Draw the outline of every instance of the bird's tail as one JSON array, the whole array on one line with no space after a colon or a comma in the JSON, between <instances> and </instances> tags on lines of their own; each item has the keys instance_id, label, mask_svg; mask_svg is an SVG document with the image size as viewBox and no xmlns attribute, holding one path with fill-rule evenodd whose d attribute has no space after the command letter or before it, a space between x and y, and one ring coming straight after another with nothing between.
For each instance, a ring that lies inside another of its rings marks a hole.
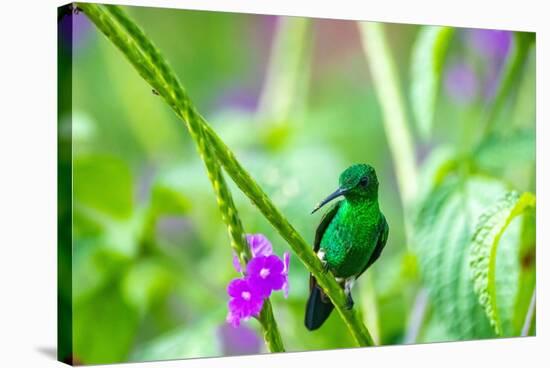
<instances>
[{"instance_id":1,"label":"bird's tail","mask_svg":"<svg viewBox=\"0 0 550 368\"><path fill-rule=\"evenodd\" d=\"M317 330L325 321L328 318L334 307L331 301L318 285L316 279L310 274L310 292L306 307L305 318L305 325L308 330Z\"/></svg>"}]
</instances>

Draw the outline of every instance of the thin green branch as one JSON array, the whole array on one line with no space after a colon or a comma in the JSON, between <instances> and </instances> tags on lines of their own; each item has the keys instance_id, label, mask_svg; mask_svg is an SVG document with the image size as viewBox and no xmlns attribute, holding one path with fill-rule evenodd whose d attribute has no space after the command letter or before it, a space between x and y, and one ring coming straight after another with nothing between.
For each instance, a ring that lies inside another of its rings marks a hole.
<instances>
[{"instance_id":1,"label":"thin green branch","mask_svg":"<svg viewBox=\"0 0 550 368\"><path fill-rule=\"evenodd\" d=\"M359 22L359 27L363 48L366 54L377 96L382 108L386 135L392 155L403 205L406 210L415 198L417 191L417 172L413 142L406 116L405 109L399 86L397 68L388 48L382 24L371 22Z\"/></svg>"},{"instance_id":2,"label":"thin green branch","mask_svg":"<svg viewBox=\"0 0 550 368\"><path fill-rule=\"evenodd\" d=\"M506 100L512 91L514 86L522 71L527 61L527 56L531 42L532 34L518 32L514 34L514 41L512 50L510 51L500 75L499 85L493 102L486 114L484 125L484 136L490 133L494 124L498 117L503 107Z\"/></svg>"},{"instance_id":3,"label":"thin green branch","mask_svg":"<svg viewBox=\"0 0 550 368\"><path fill-rule=\"evenodd\" d=\"M211 149L215 152L219 161L238 186L252 201L287 242L309 271L317 278L318 282L332 301L359 346L373 346L372 337L354 309L348 310L346 306L346 298L343 291L330 274L323 272L321 264L312 249L274 205L269 198L236 159L232 152L210 127L205 120L195 109L176 76L155 47L142 32L118 7L79 3L79 7L85 12L94 23L121 51L138 72L166 101L185 123L192 137L198 141L202 129Z\"/></svg>"},{"instance_id":4,"label":"thin green branch","mask_svg":"<svg viewBox=\"0 0 550 368\"><path fill-rule=\"evenodd\" d=\"M424 287L418 290L416 295L412 310L411 311L407 325L405 336L403 340L403 344L412 344L416 343L422 327L426 314L428 302L428 292Z\"/></svg>"},{"instance_id":5,"label":"thin green branch","mask_svg":"<svg viewBox=\"0 0 550 368\"><path fill-rule=\"evenodd\" d=\"M299 92L303 89L308 73L306 66L308 51L310 20L302 17L280 17L277 24L277 28L270 52L269 62L257 112L256 119L270 125L277 125L286 123L293 109L297 104L297 96L301 97Z\"/></svg>"},{"instance_id":6,"label":"thin green branch","mask_svg":"<svg viewBox=\"0 0 550 368\"><path fill-rule=\"evenodd\" d=\"M521 332L521 336L528 336L534 319L536 306L536 288L534 288L532 294L529 306Z\"/></svg>"}]
</instances>

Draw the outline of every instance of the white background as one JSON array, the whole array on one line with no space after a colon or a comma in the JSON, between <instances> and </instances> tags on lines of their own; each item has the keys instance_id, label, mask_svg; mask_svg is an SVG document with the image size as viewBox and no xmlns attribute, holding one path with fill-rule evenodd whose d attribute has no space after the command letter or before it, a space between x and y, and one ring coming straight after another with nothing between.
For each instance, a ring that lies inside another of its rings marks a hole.
<instances>
[{"instance_id":1,"label":"white background","mask_svg":"<svg viewBox=\"0 0 550 368\"><path fill-rule=\"evenodd\" d=\"M56 46L56 7L63 3L55 0L2 1L0 28L0 232L0 367L51 367L64 366L54 360L56 341ZM268 3L255 0L132 0L115 3L244 12L415 23L537 31L537 239L537 337L530 338L355 349L217 359L206 359L118 365L127 367L207 367L232 366L257 368L306 365L329 366L390 367L399 365L435 367L476 367L480 366L531 367L550 366L550 342L548 273L550 269L547 249L548 231L542 224L548 224L548 174L542 170L547 164L548 147L543 143L548 137L548 121L549 19L545 1L525 0L512 2L485 0L421 1L415 0L354 1L350 0L316 1L279 0Z\"/></svg>"}]
</instances>

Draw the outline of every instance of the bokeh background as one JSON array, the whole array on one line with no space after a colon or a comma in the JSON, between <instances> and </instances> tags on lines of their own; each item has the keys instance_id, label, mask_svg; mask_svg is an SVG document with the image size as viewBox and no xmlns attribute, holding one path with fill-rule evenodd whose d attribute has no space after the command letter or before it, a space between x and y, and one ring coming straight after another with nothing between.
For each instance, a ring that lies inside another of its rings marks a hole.
<instances>
[{"instance_id":1,"label":"bokeh background","mask_svg":"<svg viewBox=\"0 0 550 368\"><path fill-rule=\"evenodd\" d=\"M61 254L60 265L72 263L73 278L60 289L60 305L72 306L74 361L86 364L259 353L266 352L257 321L251 320L234 329L226 323L227 283L236 276L229 242L206 171L182 122L137 74L118 50L80 13L61 19L63 28L73 25L72 62L72 110L60 111L60 139L67 139L72 131L73 209L73 254ZM309 215L315 204L336 188L339 173L352 163L367 162L376 168L380 184L380 204L390 226L389 241L379 261L355 284L355 301L376 341L384 345L420 342L447 341L457 338L434 313L423 290L417 256L407 244L402 206L382 116L355 21L346 21L133 7L124 7L165 55L198 109L299 232L311 242L321 214ZM416 161L421 166L438 146L460 149L480 133L483 114L494 98L501 72L514 41L514 32L457 28L445 58L431 139L416 139ZM286 300L280 292L272 295L274 311L287 351L298 351L354 347L354 343L336 312L319 331L308 332L302 323L308 290L308 272L292 253L290 264L290 294ZM501 131L519 130L530 133L532 150L526 162L497 172L518 190L534 190L535 63L534 47L527 53L522 76L496 125ZM410 103L411 51L422 26L385 24L389 47L397 66L404 99ZM240 215L247 233L263 233L270 239L278 256L290 249L246 197L231 183ZM406 115L413 120L409 103Z\"/></svg>"}]
</instances>

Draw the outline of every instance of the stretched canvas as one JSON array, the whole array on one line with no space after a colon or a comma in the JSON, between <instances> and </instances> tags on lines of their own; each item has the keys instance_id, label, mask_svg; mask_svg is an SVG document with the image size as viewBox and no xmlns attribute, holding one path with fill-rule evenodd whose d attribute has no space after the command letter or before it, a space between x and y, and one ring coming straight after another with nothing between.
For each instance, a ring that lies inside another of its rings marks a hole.
<instances>
[{"instance_id":1,"label":"stretched canvas","mask_svg":"<svg viewBox=\"0 0 550 368\"><path fill-rule=\"evenodd\" d=\"M535 34L521 31L459 28L443 25L420 25L191 10L76 3L58 8L58 359L69 364L82 365L396 345L535 335L535 229L536 207L535 174Z\"/></svg>"}]
</instances>

